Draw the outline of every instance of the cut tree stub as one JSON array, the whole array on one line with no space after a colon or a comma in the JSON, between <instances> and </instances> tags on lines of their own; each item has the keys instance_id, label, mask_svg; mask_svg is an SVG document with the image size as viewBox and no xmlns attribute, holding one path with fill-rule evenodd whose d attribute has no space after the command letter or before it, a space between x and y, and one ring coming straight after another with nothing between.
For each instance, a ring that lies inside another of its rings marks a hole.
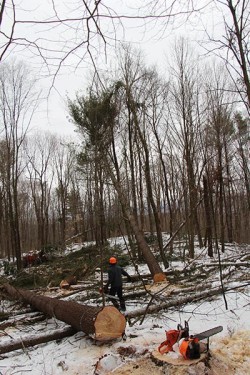
<instances>
[{"instance_id":1,"label":"cut tree stub","mask_svg":"<svg viewBox=\"0 0 250 375\"><path fill-rule=\"evenodd\" d=\"M126 321L124 315L120 313L120 311L113 306L107 306L101 310L96 317L94 324L95 328L95 338L99 341L108 341L112 339L121 337L125 331Z\"/></svg>"},{"instance_id":2,"label":"cut tree stub","mask_svg":"<svg viewBox=\"0 0 250 375\"><path fill-rule=\"evenodd\" d=\"M68 288L72 285L76 285L77 283L77 281L76 276L70 276L62 280L60 284L60 288L65 289L70 289Z\"/></svg>"},{"instance_id":3,"label":"cut tree stub","mask_svg":"<svg viewBox=\"0 0 250 375\"><path fill-rule=\"evenodd\" d=\"M154 350L151 354L152 359L156 364L161 365L166 364L176 366L188 366L193 365L199 362L205 362L208 357L208 352L204 353L201 354L200 358L196 359L185 359L181 357L172 357L169 353L161 354L158 350Z\"/></svg>"},{"instance_id":4,"label":"cut tree stub","mask_svg":"<svg viewBox=\"0 0 250 375\"><path fill-rule=\"evenodd\" d=\"M161 282L166 281L166 275L163 273L156 273L153 277L154 283L158 283Z\"/></svg>"}]
</instances>

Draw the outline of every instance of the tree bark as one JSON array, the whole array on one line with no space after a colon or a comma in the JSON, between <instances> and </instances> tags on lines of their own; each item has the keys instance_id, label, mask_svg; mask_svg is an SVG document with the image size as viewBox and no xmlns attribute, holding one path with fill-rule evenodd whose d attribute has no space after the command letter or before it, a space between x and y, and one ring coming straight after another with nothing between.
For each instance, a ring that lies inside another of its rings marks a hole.
<instances>
[{"instance_id":1,"label":"tree bark","mask_svg":"<svg viewBox=\"0 0 250 375\"><path fill-rule=\"evenodd\" d=\"M86 305L82 305L72 301L63 301L48 297L43 296L39 296L34 293L27 290L15 288L9 284L4 284L4 288L9 295L15 299L21 300L30 304L35 308L40 311L51 317L53 317L68 324L78 331L82 331L87 334L93 336L96 340L103 341L111 340L122 336L125 330L126 320L124 316L114 306L98 307Z\"/></svg>"},{"instance_id":2,"label":"tree bark","mask_svg":"<svg viewBox=\"0 0 250 375\"><path fill-rule=\"evenodd\" d=\"M106 166L107 172L110 177L119 198L123 211L124 215L126 219L129 223L132 229L136 239L138 247L140 250L155 282L161 282L167 279L154 255L150 249L145 239L143 234L140 230L137 223L135 218L130 208L120 182L119 172L118 165L115 166L118 178L116 178L109 164L107 159Z\"/></svg>"},{"instance_id":3,"label":"tree bark","mask_svg":"<svg viewBox=\"0 0 250 375\"><path fill-rule=\"evenodd\" d=\"M212 232L212 228L211 209L209 196L208 181L208 180L206 176L204 174L203 179L204 199L205 216L206 220L206 238L207 242L208 254L209 257L213 257L213 251Z\"/></svg>"},{"instance_id":4,"label":"tree bark","mask_svg":"<svg viewBox=\"0 0 250 375\"><path fill-rule=\"evenodd\" d=\"M57 340L73 335L76 331L71 327L65 327L64 329L56 330L52 332L44 334L34 335L23 339L21 338L0 344L0 354L9 353L9 352L21 349L25 349L27 347L38 345L44 343L46 343L53 340Z\"/></svg>"}]
</instances>

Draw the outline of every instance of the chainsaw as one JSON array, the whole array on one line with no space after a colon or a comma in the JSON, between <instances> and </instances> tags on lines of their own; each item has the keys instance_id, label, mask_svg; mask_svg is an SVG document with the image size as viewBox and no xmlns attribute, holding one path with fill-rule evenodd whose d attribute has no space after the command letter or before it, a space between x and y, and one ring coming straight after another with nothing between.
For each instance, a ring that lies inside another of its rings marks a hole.
<instances>
[{"instance_id":1,"label":"chainsaw","mask_svg":"<svg viewBox=\"0 0 250 375\"><path fill-rule=\"evenodd\" d=\"M158 350L161 354L167 353L173 351L173 347L176 343L183 342L181 339L184 339L183 347L185 346L185 353L181 353L186 359L186 349L188 348L197 346L197 351L198 351L197 355L199 356L199 346L198 342L207 339L207 350L209 350L209 338L214 335L222 331L224 327L218 326L203 332L197 334L191 335L189 333L189 325L185 320L185 328L178 324L177 329L173 329L168 331L165 331L166 335L166 340L159 345Z\"/></svg>"},{"instance_id":2,"label":"chainsaw","mask_svg":"<svg viewBox=\"0 0 250 375\"><path fill-rule=\"evenodd\" d=\"M197 334L193 335L193 337L198 339L200 341L207 339L207 350L209 350L209 338L214 335L221 332L223 329L223 327L222 326L218 326L210 329Z\"/></svg>"}]
</instances>

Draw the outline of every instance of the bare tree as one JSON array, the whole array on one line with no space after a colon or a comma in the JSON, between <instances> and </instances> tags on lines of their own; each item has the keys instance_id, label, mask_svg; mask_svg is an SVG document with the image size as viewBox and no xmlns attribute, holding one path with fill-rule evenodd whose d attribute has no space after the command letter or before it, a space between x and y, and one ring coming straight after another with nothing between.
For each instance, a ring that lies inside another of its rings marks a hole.
<instances>
[{"instance_id":1,"label":"bare tree","mask_svg":"<svg viewBox=\"0 0 250 375\"><path fill-rule=\"evenodd\" d=\"M248 162L248 158L247 151L248 153L250 139L249 132L250 125L249 122L249 118L244 118L240 113L236 113L234 119L236 124L236 128L237 134L236 138L238 145L238 150L240 158L240 163L239 163L242 169L245 183L247 198L247 203L248 209L250 212L250 170Z\"/></svg>"},{"instance_id":2,"label":"bare tree","mask_svg":"<svg viewBox=\"0 0 250 375\"><path fill-rule=\"evenodd\" d=\"M58 210L60 226L60 245L63 250L65 250L66 231L67 213L67 206L70 190L70 186L72 179L72 174L74 169L75 163L75 156L71 149L66 145L65 140L61 137L53 143L53 147L55 147L56 151L53 156L54 156L54 162L56 174L56 182L57 184L56 191L58 202Z\"/></svg>"},{"instance_id":3,"label":"bare tree","mask_svg":"<svg viewBox=\"0 0 250 375\"><path fill-rule=\"evenodd\" d=\"M230 141L233 131L231 116L231 109L229 91L227 88L228 77L223 67L218 66L210 71L207 84L208 116L208 122L206 130L210 142L210 146L213 150L213 158L210 158L209 164L214 166L210 168L210 174L212 170L212 178L208 176L208 180L213 183L216 190L217 200L214 204L214 212L218 212L219 223L215 224L215 230L221 234L218 236L221 243L222 251L224 252L225 241L226 215L226 208L229 203L228 200L228 196L225 200L225 190L227 187L230 157L229 158ZM214 217L214 224L216 221L217 214Z\"/></svg>"},{"instance_id":4,"label":"bare tree","mask_svg":"<svg viewBox=\"0 0 250 375\"><path fill-rule=\"evenodd\" d=\"M149 206L152 211L157 238L157 242L162 260L166 269L169 265L163 250L162 231L161 208L156 199L153 183L153 174L151 171L154 164L154 160L151 156L150 148L151 144L148 122L148 117L150 117L154 103L151 99L150 92L154 89L154 85L156 73L152 70L146 68L143 62L142 57L138 51L134 51L129 48L125 48L121 58L121 68L122 72L121 79L117 84L120 91L124 92L124 101L126 104L126 111L129 121L123 125L126 130L128 126L129 140L129 145L131 145L131 136L138 148L132 150L130 146L130 161L136 160L134 155L140 154L142 161L141 167L147 191ZM134 163L130 162L130 173L133 183L134 177Z\"/></svg>"},{"instance_id":5,"label":"bare tree","mask_svg":"<svg viewBox=\"0 0 250 375\"><path fill-rule=\"evenodd\" d=\"M98 162L105 172L107 177L112 183L118 196L123 212L125 218L129 223L137 240L137 244L141 251L156 282L165 280L165 276L162 271L161 268L146 242L139 228L132 211L130 205L127 192L122 183L121 174L115 148L115 126L116 124L115 119L117 115L117 107L115 99L115 93L120 88L120 84L116 84L115 87L100 93L98 96L92 94L86 98L79 98L75 101L70 101L69 106L70 114L75 122L83 132L85 136L85 142L91 146L94 151L94 161L98 156Z\"/></svg>"},{"instance_id":6,"label":"bare tree","mask_svg":"<svg viewBox=\"0 0 250 375\"><path fill-rule=\"evenodd\" d=\"M225 38L225 42L228 52L227 64L232 72L237 73L232 75L235 85L242 99L246 106L249 114L250 112L250 88L249 65L249 56L250 50L249 46L250 38L249 40L250 24L250 4L249 0L242 0L235 3L231 0L222 1L229 10L232 18L232 23L230 24L226 19L225 24L226 33ZM232 54L237 65L236 66L231 63L230 54Z\"/></svg>"},{"instance_id":7,"label":"bare tree","mask_svg":"<svg viewBox=\"0 0 250 375\"><path fill-rule=\"evenodd\" d=\"M43 133L29 138L28 142L26 142L25 146L27 158L27 172L29 180L37 223L37 246L40 248L48 244L49 228L49 211L51 194L54 174L53 171L53 158L55 150L56 141L54 136L49 133Z\"/></svg>"},{"instance_id":8,"label":"bare tree","mask_svg":"<svg viewBox=\"0 0 250 375\"><path fill-rule=\"evenodd\" d=\"M203 43L211 42L209 47L210 51L223 60L231 78L232 86L230 89L233 92L237 92L239 96L238 100L243 102L249 114L250 112L250 88L249 65L249 48L250 14L249 10L250 4L249 0L240 0L236 1L230 0L214 0L213 4L219 17L218 21L224 29L224 31L219 27L213 30L206 30L207 34L207 40Z\"/></svg>"},{"instance_id":9,"label":"bare tree","mask_svg":"<svg viewBox=\"0 0 250 375\"><path fill-rule=\"evenodd\" d=\"M180 152L183 162L182 168L183 170L183 192L185 211L185 217L187 217L186 227L188 240L189 252L189 257L194 257L194 242L195 230L199 240L200 248L202 245L200 226L196 206L199 200L199 168L201 168L201 164L198 160L200 145L200 132L202 131L200 122L199 111L201 91L199 89L199 75L198 66L194 67L194 52L190 50L190 45L183 39L176 43L175 52L175 63L172 69L174 78L171 89L173 100L174 113L175 113L173 126L178 137Z\"/></svg>"},{"instance_id":10,"label":"bare tree","mask_svg":"<svg viewBox=\"0 0 250 375\"><path fill-rule=\"evenodd\" d=\"M12 62L10 65L2 64L0 71L0 117L2 126L1 130L4 141L5 139L6 153L6 182L5 186L8 202L8 220L11 232L12 254L16 256L18 269L22 267L21 260L21 245L19 223L18 183L23 170L21 155L23 143L30 125L33 114L36 107L38 98L35 94L34 88L35 82L29 78L29 73L25 64Z\"/></svg>"}]
</instances>

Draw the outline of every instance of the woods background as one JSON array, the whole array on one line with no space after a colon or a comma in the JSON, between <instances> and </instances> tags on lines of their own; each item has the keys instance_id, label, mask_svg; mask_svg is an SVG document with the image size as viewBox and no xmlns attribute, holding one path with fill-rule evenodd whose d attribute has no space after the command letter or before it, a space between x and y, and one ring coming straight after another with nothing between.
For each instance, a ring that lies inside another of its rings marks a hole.
<instances>
[{"instance_id":1,"label":"woods background","mask_svg":"<svg viewBox=\"0 0 250 375\"><path fill-rule=\"evenodd\" d=\"M27 64L21 61L7 59L1 63L0 76L0 257L17 258L17 269L22 267L22 253L32 250L57 249L63 252L70 241L96 241L100 251L108 238L127 234L132 245L134 233L155 232L162 262L166 265L174 250L170 241L167 247L162 242L162 232L168 232L169 236L186 242L187 256L194 258L194 241L198 240L200 247L207 246L209 257L220 245L223 252L225 242L249 243L250 183L249 160L249 111L250 95L248 49L249 10L248 3L233 5L233 1L224 1L228 17L223 38L216 41L219 49L225 51L224 57L215 55L201 59L189 41L183 38L177 40L168 53L171 57L171 62L167 63L163 73L156 67L148 66L141 52L127 44L120 46L115 67L106 73L98 72L95 66L92 82L84 93L68 99L69 120L78 128L79 142L72 143L65 137L41 131L35 135L29 131L41 97L38 84ZM6 38L6 43L1 45L1 60L8 49L19 41L1 31ZM5 0L1 6L1 25L5 15ZM136 246L131 247L134 256L140 256L140 252ZM101 6L96 2L95 11Z\"/></svg>"}]
</instances>

